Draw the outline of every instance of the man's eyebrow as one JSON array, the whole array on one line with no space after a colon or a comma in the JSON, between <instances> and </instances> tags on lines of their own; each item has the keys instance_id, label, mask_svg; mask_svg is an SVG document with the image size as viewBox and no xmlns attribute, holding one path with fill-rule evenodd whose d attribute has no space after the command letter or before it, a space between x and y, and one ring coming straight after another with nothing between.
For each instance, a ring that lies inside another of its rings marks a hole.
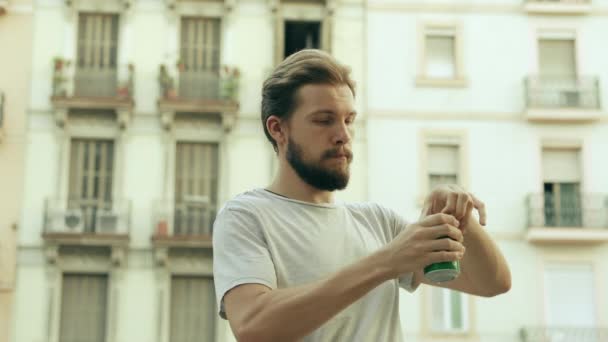
<instances>
[{"instance_id":1,"label":"man's eyebrow","mask_svg":"<svg viewBox=\"0 0 608 342\"><path fill-rule=\"evenodd\" d=\"M307 116L312 116L318 114L325 114L336 115L336 114L333 110L327 109L318 109L320 110L316 110L308 114ZM357 111L353 111L349 113L349 116L355 116L357 115Z\"/></svg>"}]
</instances>

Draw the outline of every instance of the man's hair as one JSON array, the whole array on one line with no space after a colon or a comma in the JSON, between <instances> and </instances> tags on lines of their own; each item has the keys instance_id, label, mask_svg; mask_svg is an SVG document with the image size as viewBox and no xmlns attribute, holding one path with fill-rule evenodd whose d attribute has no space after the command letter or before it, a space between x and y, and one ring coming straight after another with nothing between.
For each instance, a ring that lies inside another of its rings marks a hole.
<instances>
[{"instance_id":1,"label":"man's hair","mask_svg":"<svg viewBox=\"0 0 608 342\"><path fill-rule=\"evenodd\" d=\"M266 126L267 119L272 115L276 116L284 120L288 120L295 109L297 105L296 93L303 85L311 84L347 85L355 96L355 83L350 77L350 68L340 63L332 56L326 52L314 49L305 49L291 55L278 65L264 82L262 92L261 119L265 135L272 144L275 151L278 151L277 143L270 135Z\"/></svg>"}]
</instances>

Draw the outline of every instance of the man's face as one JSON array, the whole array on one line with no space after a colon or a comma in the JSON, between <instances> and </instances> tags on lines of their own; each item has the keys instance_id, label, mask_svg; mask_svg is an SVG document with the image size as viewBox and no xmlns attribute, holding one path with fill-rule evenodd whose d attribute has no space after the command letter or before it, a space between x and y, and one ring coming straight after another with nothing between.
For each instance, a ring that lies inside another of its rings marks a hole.
<instances>
[{"instance_id":1,"label":"man's face","mask_svg":"<svg viewBox=\"0 0 608 342\"><path fill-rule=\"evenodd\" d=\"M328 85L306 85L299 89L296 95L296 109L287 124L288 139L285 153L286 159L301 179L310 185L320 190L331 191L344 189L348 183L350 175L350 165L353 157L351 145L351 141L355 116L353 95L349 87L345 85L338 86Z\"/></svg>"}]
</instances>

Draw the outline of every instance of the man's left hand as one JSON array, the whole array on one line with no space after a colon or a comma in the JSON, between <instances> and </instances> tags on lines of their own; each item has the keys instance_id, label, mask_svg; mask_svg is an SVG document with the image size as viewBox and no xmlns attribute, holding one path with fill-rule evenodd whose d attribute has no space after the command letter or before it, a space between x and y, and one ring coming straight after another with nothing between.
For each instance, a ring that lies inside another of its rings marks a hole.
<instances>
[{"instance_id":1,"label":"man's left hand","mask_svg":"<svg viewBox=\"0 0 608 342\"><path fill-rule=\"evenodd\" d=\"M439 185L432 190L430 194L426 197L422 211L421 216L422 217L438 213L445 213L454 216L460 223L460 229L464 232L471 222L475 219L472 215L473 208L477 210L479 214L479 222L482 226L486 226L486 215L485 204L476 198L473 194L468 192L456 185Z\"/></svg>"}]
</instances>

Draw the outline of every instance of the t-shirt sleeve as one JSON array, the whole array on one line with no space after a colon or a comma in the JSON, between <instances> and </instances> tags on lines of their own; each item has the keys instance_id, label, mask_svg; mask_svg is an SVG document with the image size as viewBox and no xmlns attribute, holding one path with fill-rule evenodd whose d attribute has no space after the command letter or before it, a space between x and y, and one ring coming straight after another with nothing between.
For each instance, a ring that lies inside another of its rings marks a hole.
<instances>
[{"instance_id":1,"label":"t-shirt sleeve","mask_svg":"<svg viewBox=\"0 0 608 342\"><path fill-rule=\"evenodd\" d=\"M244 209L224 207L218 215L214 224L213 233L213 272L219 316L226 319L226 314L223 299L225 294L236 286L249 283L262 284L274 290L277 286L275 269L262 230L261 224L254 214Z\"/></svg>"},{"instance_id":2,"label":"t-shirt sleeve","mask_svg":"<svg viewBox=\"0 0 608 342\"><path fill-rule=\"evenodd\" d=\"M391 222L391 231L393 235L392 238L395 238L409 223L406 219L396 212L390 209L385 208L384 210L386 211L389 218L389 222ZM410 272L399 277L399 286L411 293L415 291L418 287L419 283L416 279L413 272Z\"/></svg>"}]
</instances>

